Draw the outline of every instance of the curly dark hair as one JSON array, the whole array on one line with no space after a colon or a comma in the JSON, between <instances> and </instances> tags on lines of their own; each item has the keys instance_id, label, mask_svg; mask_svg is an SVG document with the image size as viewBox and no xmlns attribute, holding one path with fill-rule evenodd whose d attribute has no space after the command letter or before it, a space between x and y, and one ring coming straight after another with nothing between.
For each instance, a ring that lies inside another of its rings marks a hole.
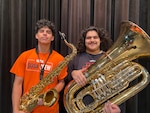
<instances>
[{"instance_id":1,"label":"curly dark hair","mask_svg":"<svg viewBox=\"0 0 150 113\"><path fill-rule=\"evenodd\" d=\"M78 43L77 48L78 53L81 53L86 51L85 40L86 36L88 31L93 31L93 30L97 32L99 37L100 37L101 42L100 47L100 49L106 52L112 45L112 40L109 36L108 32L105 32L107 31L103 29L105 28L99 28L94 26L90 26L86 29L85 29L81 32L81 36Z\"/></svg>"},{"instance_id":2,"label":"curly dark hair","mask_svg":"<svg viewBox=\"0 0 150 113\"><path fill-rule=\"evenodd\" d=\"M56 31L54 23L48 20L44 19L39 19L41 20L38 20L35 26L35 33L37 33L40 28L41 30L41 28L46 26L50 29L51 29L53 36L55 35Z\"/></svg>"}]
</instances>

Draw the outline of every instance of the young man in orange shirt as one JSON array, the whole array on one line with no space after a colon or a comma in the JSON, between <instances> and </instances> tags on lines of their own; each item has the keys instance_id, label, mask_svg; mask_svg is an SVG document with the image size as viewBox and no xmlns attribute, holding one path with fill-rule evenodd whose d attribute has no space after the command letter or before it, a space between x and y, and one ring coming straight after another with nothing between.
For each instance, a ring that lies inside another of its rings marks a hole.
<instances>
[{"instance_id":1,"label":"young man in orange shirt","mask_svg":"<svg viewBox=\"0 0 150 113\"><path fill-rule=\"evenodd\" d=\"M36 24L35 29L35 38L36 38L38 42L37 47L26 51L21 54L17 59L13 65L10 71L11 73L15 74L15 76L12 93L12 99L13 113L25 113L25 112L20 110L19 108L20 104L20 98L26 93L28 93L31 88L39 83L43 78L47 76L48 73L58 66L59 63L64 60L64 57L54 50L52 48L52 43L54 40L55 33L55 29L54 24L50 21L44 19L40 19ZM64 82L64 78L66 77L67 73L67 67L65 67L61 70L60 74L52 78L53 79L51 83L44 88L44 91L54 88L59 93L63 88L65 83ZM31 111L33 113L57 113L59 112L59 108L58 99L57 100L53 105L49 107L43 105L43 102L39 102L39 99L38 102L38 106Z\"/></svg>"}]
</instances>

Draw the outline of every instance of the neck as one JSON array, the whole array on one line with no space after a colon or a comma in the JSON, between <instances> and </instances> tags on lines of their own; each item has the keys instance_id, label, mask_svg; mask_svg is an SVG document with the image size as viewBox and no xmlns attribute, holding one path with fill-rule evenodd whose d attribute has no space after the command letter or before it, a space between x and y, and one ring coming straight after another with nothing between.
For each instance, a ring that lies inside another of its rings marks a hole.
<instances>
[{"instance_id":1,"label":"neck","mask_svg":"<svg viewBox=\"0 0 150 113\"><path fill-rule=\"evenodd\" d=\"M89 54L96 55L100 53L102 51L100 50L94 51L90 51L86 50L87 53Z\"/></svg>"},{"instance_id":2,"label":"neck","mask_svg":"<svg viewBox=\"0 0 150 113\"><path fill-rule=\"evenodd\" d=\"M50 51L50 45L38 45L38 52L41 53L49 53Z\"/></svg>"}]
</instances>

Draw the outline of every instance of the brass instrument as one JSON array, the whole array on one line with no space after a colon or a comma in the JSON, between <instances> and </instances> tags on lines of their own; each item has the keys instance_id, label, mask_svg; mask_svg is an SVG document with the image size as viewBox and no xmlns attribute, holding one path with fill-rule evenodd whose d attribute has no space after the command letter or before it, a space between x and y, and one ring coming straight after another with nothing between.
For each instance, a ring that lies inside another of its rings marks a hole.
<instances>
[{"instance_id":1,"label":"brass instrument","mask_svg":"<svg viewBox=\"0 0 150 113\"><path fill-rule=\"evenodd\" d=\"M148 85L150 80L150 76L148 72L144 67L137 63L132 61L140 57L146 57L150 56L150 38L139 26L132 22L128 21L123 21L121 25L121 29L120 34L117 40L111 48L97 60L94 64L90 66L84 74L85 75L87 79L87 83L84 87L80 86L73 81L70 82L65 89L64 94L64 105L68 113L102 113L103 111L104 103L108 100L109 100L113 103L119 105L139 92L143 89ZM131 88L129 84L136 79L139 79L140 77L143 78L139 82L131 86ZM89 98L90 100L87 104L86 100Z\"/></svg>"},{"instance_id":2,"label":"brass instrument","mask_svg":"<svg viewBox=\"0 0 150 113\"><path fill-rule=\"evenodd\" d=\"M59 32L60 35L63 39L66 45L72 49L72 53L66 56L62 62L61 61L59 65L58 66L58 67L53 70L44 78L36 85L31 88L28 93L25 94L21 97L20 102L20 107L19 105L20 110L27 112L31 112L37 105L38 99L41 98L43 99L45 107L46 106L51 106L55 103L58 98L58 94L56 90L54 89L49 89L46 93L42 92L46 86L52 82L52 78L53 78L58 75L59 75L59 74L64 67L68 65L69 61L75 56L77 52L76 47L72 44L67 42L65 38L65 35L63 33Z\"/></svg>"}]
</instances>

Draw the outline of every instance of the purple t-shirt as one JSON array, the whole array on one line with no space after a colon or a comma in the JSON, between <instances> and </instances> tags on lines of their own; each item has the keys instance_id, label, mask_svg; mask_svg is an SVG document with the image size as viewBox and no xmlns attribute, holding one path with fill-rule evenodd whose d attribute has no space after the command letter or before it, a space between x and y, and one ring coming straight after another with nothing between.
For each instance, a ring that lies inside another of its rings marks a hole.
<instances>
[{"instance_id":1,"label":"purple t-shirt","mask_svg":"<svg viewBox=\"0 0 150 113\"><path fill-rule=\"evenodd\" d=\"M80 53L75 56L73 60L72 59L68 65L68 75L66 79L66 83L70 82L73 78L72 79L71 72L74 70L78 70L83 68L87 68L94 63L95 63L98 58L100 58L101 55L102 57L103 52L98 53L100 54L95 55L89 54L85 52L84 53Z\"/></svg>"}]
</instances>

